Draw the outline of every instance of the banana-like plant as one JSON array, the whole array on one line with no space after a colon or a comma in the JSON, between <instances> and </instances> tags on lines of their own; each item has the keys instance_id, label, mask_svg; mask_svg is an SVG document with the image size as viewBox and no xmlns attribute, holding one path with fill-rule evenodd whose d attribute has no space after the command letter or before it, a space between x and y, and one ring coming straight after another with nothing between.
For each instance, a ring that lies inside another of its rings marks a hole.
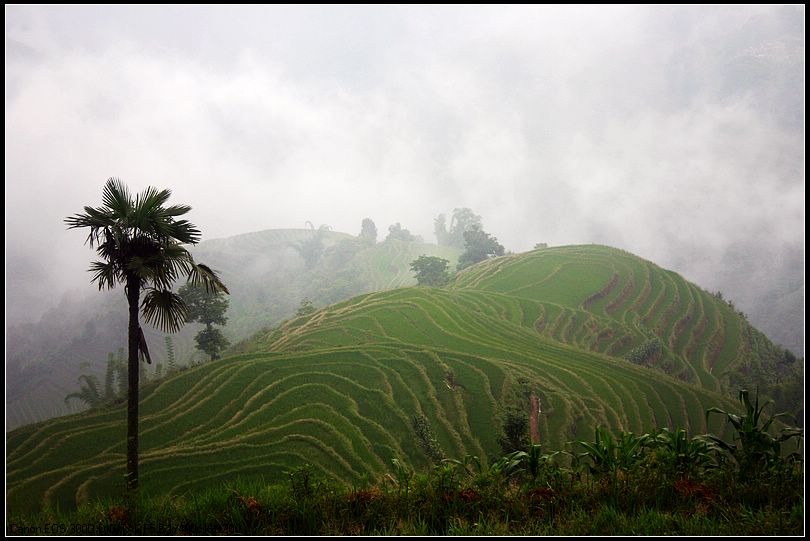
<instances>
[{"instance_id":1,"label":"banana-like plant","mask_svg":"<svg viewBox=\"0 0 810 541\"><path fill-rule=\"evenodd\" d=\"M103 399L99 389L99 383L97 378L93 375L83 375L78 376L78 380L80 384L80 391L71 393L66 396L64 400L66 405L71 398L83 401L87 406L91 408L99 406L102 403ZM81 384L83 380L85 384Z\"/></svg>"},{"instance_id":2,"label":"banana-like plant","mask_svg":"<svg viewBox=\"0 0 810 541\"><path fill-rule=\"evenodd\" d=\"M622 432L617 441L605 427L596 427L595 432L595 437L593 442L582 441L572 442L581 446L585 451L578 454L579 460L587 463L592 474L600 475L608 473L615 474L620 470L628 470L635 466L642 458L644 449L650 444L652 438L648 433L638 437L631 432Z\"/></svg>"},{"instance_id":3,"label":"banana-like plant","mask_svg":"<svg viewBox=\"0 0 810 541\"><path fill-rule=\"evenodd\" d=\"M475 455L466 455L463 460L448 458L442 459L441 463L452 465L463 477L472 478L483 473L483 468L479 457Z\"/></svg>"},{"instance_id":4,"label":"banana-like plant","mask_svg":"<svg viewBox=\"0 0 810 541\"><path fill-rule=\"evenodd\" d=\"M391 474L387 474L386 477L389 481L396 485L400 495L404 496L407 499L410 489L410 482L414 475L414 471L403 464L397 458L391 459L391 461L396 477L392 476Z\"/></svg>"},{"instance_id":5,"label":"banana-like plant","mask_svg":"<svg viewBox=\"0 0 810 541\"><path fill-rule=\"evenodd\" d=\"M656 448L658 457L664 464L672 467L677 474L697 473L702 470L708 470L717 467L716 455L719 447L705 436L696 436L690 439L685 429L678 429L674 431L664 428L654 435L651 443Z\"/></svg>"},{"instance_id":6,"label":"banana-like plant","mask_svg":"<svg viewBox=\"0 0 810 541\"><path fill-rule=\"evenodd\" d=\"M739 415L714 407L707 410L706 415L707 422L710 413L717 413L726 416L727 423L731 424L735 431L731 443L713 435L708 436L719 448L728 453L737 464L741 478L750 480L765 474L776 466L794 460L801 461L801 454L797 451L790 453L783 457L782 444L792 439L797 438L797 448L803 436L803 429L785 427L775 436L769 432L777 418L787 414L781 413L765 417L764 411L771 401L760 404L757 390L753 404L751 401L748 390L744 389L739 391L738 399L745 408L745 415Z\"/></svg>"},{"instance_id":7,"label":"banana-like plant","mask_svg":"<svg viewBox=\"0 0 810 541\"><path fill-rule=\"evenodd\" d=\"M502 457L490 466L489 473L494 477L508 480L519 473L523 468L523 463L527 454L525 451L515 451Z\"/></svg>"}]
</instances>

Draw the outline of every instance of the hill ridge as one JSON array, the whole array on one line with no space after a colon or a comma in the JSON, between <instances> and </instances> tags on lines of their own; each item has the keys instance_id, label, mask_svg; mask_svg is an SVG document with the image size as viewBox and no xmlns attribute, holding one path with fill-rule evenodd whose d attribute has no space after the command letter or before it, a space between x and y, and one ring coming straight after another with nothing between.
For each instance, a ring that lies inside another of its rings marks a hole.
<instances>
[{"instance_id":1,"label":"hill ridge","mask_svg":"<svg viewBox=\"0 0 810 541\"><path fill-rule=\"evenodd\" d=\"M411 417L425 416L445 456L459 458L473 453L485 460L498 456L498 418L507 407L528 408L536 399L542 408L536 427L546 449L562 449L570 439L589 437L596 426L641 432L657 427L686 428L692 433L720 429L719 419L706 426L705 410L715 405L733 411L737 405L727 391L730 379L716 371L748 366L752 351L765 364L776 349L726 304L674 274L629 254L618 257L609 247L581 247L548 249L490 260L461 272L447 289L413 287L363 294L290 320L245 342L244 353L180 373L144 389L142 396L142 487L174 495L239 474L282 480L287 469L310 462L327 477L349 483L386 473L391 459L397 458L414 467L427 467L431 461L419 445ZM123 470L123 408L109 408L18 429L8 435L8 499L16 509L35 509L49 503L74 505L87 497L116 490ZM662 341L660 356L647 359L657 370L630 362L628 355L656 338ZM722 361L700 372L704 359ZM729 325L740 327L738 335L723 330ZM710 307L715 317L698 317ZM722 352L735 354L727 362ZM723 346L736 338L735 347Z\"/></svg>"}]
</instances>

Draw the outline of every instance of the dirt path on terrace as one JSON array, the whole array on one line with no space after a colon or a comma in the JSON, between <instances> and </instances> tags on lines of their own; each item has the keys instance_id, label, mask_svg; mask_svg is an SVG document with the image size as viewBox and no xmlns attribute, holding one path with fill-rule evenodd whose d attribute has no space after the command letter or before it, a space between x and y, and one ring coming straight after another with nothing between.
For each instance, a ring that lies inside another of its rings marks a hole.
<instances>
[{"instance_id":1,"label":"dirt path on terrace","mask_svg":"<svg viewBox=\"0 0 810 541\"><path fill-rule=\"evenodd\" d=\"M532 443L536 444L541 442L540 441L538 421L539 413L539 400L533 391L530 396L530 431Z\"/></svg>"}]
</instances>

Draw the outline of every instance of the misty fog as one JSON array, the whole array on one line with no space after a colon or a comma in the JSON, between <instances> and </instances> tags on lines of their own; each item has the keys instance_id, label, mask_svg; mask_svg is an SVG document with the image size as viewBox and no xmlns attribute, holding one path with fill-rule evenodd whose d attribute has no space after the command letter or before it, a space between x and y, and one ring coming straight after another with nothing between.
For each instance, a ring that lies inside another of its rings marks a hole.
<instances>
[{"instance_id":1,"label":"misty fog","mask_svg":"<svg viewBox=\"0 0 810 541\"><path fill-rule=\"evenodd\" d=\"M6 324L38 319L70 290L76 295L97 295L86 269L94 256L80 231L66 231L63 218L100 203L102 183L110 176L121 177L135 193L150 185L173 190L172 202L192 205L188 218L210 239L273 228L302 228L307 220L357 235L363 217L371 217L382 231L395 221L433 243L433 217L457 207L471 207L508 250L522 252L543 241L550 245L600 243L622 248L674 270L708 290L720 289L746 311L759 304L804 303L804 6L504 7L372 7L6 6L5 128Z\"/></svg>"}]
</instances>

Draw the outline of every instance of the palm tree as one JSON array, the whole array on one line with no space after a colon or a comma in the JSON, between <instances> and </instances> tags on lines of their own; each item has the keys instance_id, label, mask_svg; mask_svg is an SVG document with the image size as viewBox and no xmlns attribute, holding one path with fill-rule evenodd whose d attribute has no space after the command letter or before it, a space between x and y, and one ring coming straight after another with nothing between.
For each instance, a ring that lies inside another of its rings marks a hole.
<instances>
[{"instance_id":1,"label":"palm tree","mask_svg":"<svg viewBox=\"0 0 810 541\"><path fill-rule=\"evenodd\" d=\"M68 229L89 227L90 231L86 242L95 249L102 260L93 262L89 270L93 275L91 282L97 282L99 290L114 288L117 283L123 284L129 310L127 379L128 383L127 434L127 469L126 480L128 492L133 495L138 490L138 419L139 353L151 363L143 332L139 322L139 306L145 321L167 332L177 332L185 322L186 308L181 298L171 290L172 285L181 275L185 275L189 282L215 292L229 292L215 272L206 266L195 262L183 244L197 244L201 235L200 231L188 221L175 219L190 211L191 207L184 205L164 206L172 193L168 190L160 190L149 187L133 199L124 183L116 178L109 178L102 191L103 206L96 208L85 206L83 214L76 214L65 219Z\"/></svg>"}]
</instances>

